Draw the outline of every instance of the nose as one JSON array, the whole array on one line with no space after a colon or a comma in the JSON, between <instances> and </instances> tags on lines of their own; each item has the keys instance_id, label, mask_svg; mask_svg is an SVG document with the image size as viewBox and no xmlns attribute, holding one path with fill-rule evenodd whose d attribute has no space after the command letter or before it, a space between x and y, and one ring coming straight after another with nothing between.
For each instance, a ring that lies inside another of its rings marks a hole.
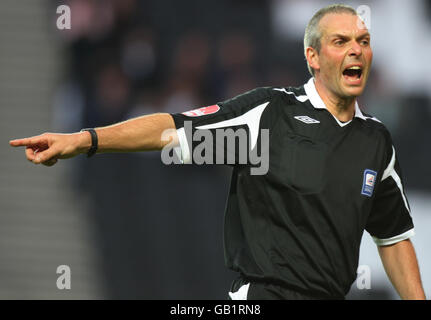
<instances>
[{"instance_id":1,"label":"nose","mask_svg":"<svg viewBox=\"0 0 431 320\"><path fill-rule=\"evenodd\" d=\"M362 53L362 48L360 44L356 41L352 41L352 44L349 50L349 56L360 56Z\"/></svg>"}]
</instances>

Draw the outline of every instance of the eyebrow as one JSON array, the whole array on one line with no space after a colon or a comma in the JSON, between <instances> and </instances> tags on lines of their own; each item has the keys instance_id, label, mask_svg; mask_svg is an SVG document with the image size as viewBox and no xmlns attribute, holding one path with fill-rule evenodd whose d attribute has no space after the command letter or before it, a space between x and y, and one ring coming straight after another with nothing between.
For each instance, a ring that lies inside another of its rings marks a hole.
<instances>
[{"instance_id":1,"label":"eyebrow","mask_svg":"<svg viewBox=\"0 0 431 320\"><path fill-rule=\"evenodd\" d=\"M340 38L344 40L346 40L350 38L349 36L341 34L333 34L328 36L330 37L328 38ZM369 32L367 32L357 37L357 39L370 38L371 36Z\"/></svg>"}]
</instances>

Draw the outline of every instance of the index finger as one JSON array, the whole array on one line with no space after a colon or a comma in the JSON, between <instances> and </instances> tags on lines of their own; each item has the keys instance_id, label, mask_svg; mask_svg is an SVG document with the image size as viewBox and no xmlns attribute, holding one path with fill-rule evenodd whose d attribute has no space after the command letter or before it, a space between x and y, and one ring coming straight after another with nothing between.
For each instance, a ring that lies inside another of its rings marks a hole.
<instances>
[{"instance_id":1,"label":"index finger","mask_svg":"<svg viewBox=\"0 0 431 320\"><path fill-rule=\"evenodd\" d=\"M27 146L36 144L41 141L39 140L41 139L36 139L36 137L31 137L27 138L11 140L10 139L9 144L14 147L23 146Z\"/></svg>"}]
</instances>

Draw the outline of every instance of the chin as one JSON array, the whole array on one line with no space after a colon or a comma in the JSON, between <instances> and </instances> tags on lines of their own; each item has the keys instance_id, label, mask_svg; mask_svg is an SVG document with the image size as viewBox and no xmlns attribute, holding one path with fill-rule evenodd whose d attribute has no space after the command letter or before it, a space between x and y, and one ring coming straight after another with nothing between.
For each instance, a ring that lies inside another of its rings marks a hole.
<instances>
[{"instance_id":1,"label":"chin","mask_svg":"<svg viewBox=\"0 0 431 320\"><path fill-rule=\"evenodd\" d=\"M361 95L362 95L362 94L364 90L364 88L362 87L358 88L350 88L345 91L346 95L350 97L357 97Z\"/></svg>"},{"instance_id":2,"label":"chin","mask_svg":"<svg viewBox=\"0 0 431 320\"><path fill-rule=\"evenodd\" d=\"M364 86L343 86L342 89L342 94L347 98L353 97L357 97L361 95L362 94L364 90Z\"/></svg>"}]
</instances>

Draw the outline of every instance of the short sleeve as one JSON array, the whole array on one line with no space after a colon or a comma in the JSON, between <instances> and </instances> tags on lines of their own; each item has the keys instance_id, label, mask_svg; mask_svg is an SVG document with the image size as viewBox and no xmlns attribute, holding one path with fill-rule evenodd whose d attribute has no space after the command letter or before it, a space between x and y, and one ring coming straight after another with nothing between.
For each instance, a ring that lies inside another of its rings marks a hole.
<instances>
[{"instance_id":1,"label":"short sleeve","mask_svg":"<svg viewBox=\"0 0 431 320\"><path fill-rule=\"evenodd\" d=\"M258 88L217 104L195 109L181 113L171 114L175 122L180 148L179 157L182 163L211 164L248 164L250 151L257 146L261 135L261 129L268 126L266 113L273 97L274 91L267 87Z\"/></svg>"},{"instance_id":2,"label":"short sleeve","mask_svg":"<svg viewBox=\"0 0 431 320\"><path fill-rule=\"evenodd\" d=\"M410 207L404 189L402 174L395 150L391 141L388 147L388 160L379 185L376 191L376 195L374 199L372 210L367 220L366 229L370 234L377 245L381 246L393 244L411 237L414 235L414 227L410 212Z\"/></svg>"}]
</instances>

